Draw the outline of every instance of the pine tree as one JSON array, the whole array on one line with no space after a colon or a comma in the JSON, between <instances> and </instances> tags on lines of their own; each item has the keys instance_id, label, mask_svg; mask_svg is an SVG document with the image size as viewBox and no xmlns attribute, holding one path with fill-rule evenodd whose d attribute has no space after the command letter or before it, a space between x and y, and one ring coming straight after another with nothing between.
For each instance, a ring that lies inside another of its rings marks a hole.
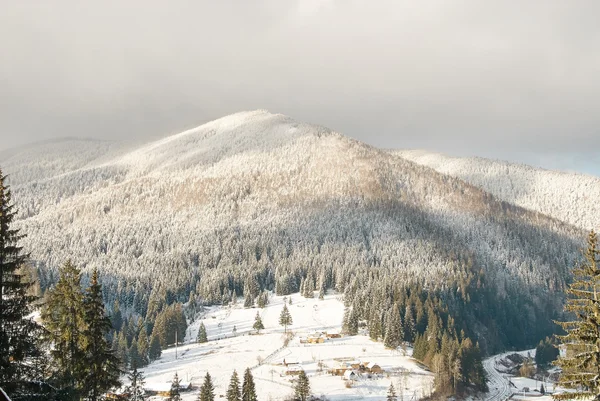
<instances>
[{"instance_id":1,"label":"pine tree","mask_svg":"<svg viewBox=\"0 0 600 401\"><path fill-rule=\"evenodd\" d=\"M559 379L559 385L576 391L553 395L556 400L574 399L581 399L600 400L600 250L596 233L592 230L588 237L587 249L584 253L584 260L573 269L574 278L567 291L570 296L565 306L565 310L572 313L576 317L576 321L556 322L565 330L566 334L558 337L561 342L567 349L567 355L558 359L555 364L561 368L562 372Z\"/></svg>"},{"instance_id":2,"label":"pine tree","mask_svg":"<svg viewBox=\"0 0 600 401\"><path fill-rule=\"evenodd\" d=\"M83 300L85 329L83 333L84 339L85 368L86 372L83 389L88 401L96 401L108 390L114 386L120 385L119 377L120 373L119 361L105 338L111 328L111 323L109 318L105 313L101 286L98 281L98 273L94 270L90 284Z\"/></svg>"},{"instance_id":3,"label":"pine tree","mask_svg":"<svg viewBox=\"0 0 600 401\"><path fill-rule=\"evenodd\" d=\"M245 295L244 304L244 308L250 308L253 306L254 300L250 292L247 292Z\"/></svg>"},{"instance_id":4,"label":"pine tree","mask_svg":"<svg viewBox=\"0 0 600 401\"><path fill-rule=\"evenodd\" d=\"M284 304L282 311L279 318L279 324L284 327L284 332L287 333L287 328L288 326L293 324L292 316L291 315L287 307L288 306Z\"/></svg>"},{"instance_id":5,"label":"pine tree","mask_svg":"<svg viewBox=\"0 0 600 401\"><path fill-rule=\"evenodd\" d=\"M137 341L137 348L139 356L139 364L138 366L142 367L147 365L149 361L149 346L148 339L146 331L145 326L143 326L140 331Z\"/></svg>"},{"instance_id":6,"label":"pine tree","mask_svg":"<svg viewBox=\"0 0 600 401\"><path fill-rule=\"evenodd\" d=\"M247 368L244 374L244 378L242 388L242 401L257 401L257 398L255 386L252 374L249 368Z\"/></svg>"},{"instance_id":7,"label":"pine tree","mask_svg":"<svg viewBox=\"0 0 600 401\"><path fill-rule=\"evenodd\" d=\"M38 354L37 340L40 329L32 319L26 317L32 310L32 304L37 298L26 293L32 284L28 282L22 270L27 257L19 245L19 241L23 238L18 229L13 229L12 224L16 214L11 198L11 191L5 183L6 178L0 169L0 385L10 394L16 391L16 384L22 381L32 380L34 373L28 359Z\"/></svg>"},{"instance_id":8,"label":"pine tree","mask_svg":"<svg viewBox=\"0 0 600 401\"><path fill-rule=\"evenodd\" d=\"M55 376L57 385L72 398L76 398L81 390L86 373L85 360L85 340L84 333L86 329L85 314L83 304L83 296L80 285L81 274L78 268L73 265L71 261L67 261L59 270L59 279L55 287L48 291L46 302L42 311L42 318L49 335L49 340L53 345L51 355L55 365L56 372Z\"/></svg>"},{"instance_id":9,"label":"pine tree","mask_svg":"<svg viewBox=\"0 0 600 401\"><path fill-rule=\"evenodd\" d=\"M397 401L397 397L395 389L393 385L393 383L391 383L388 389L387 396L387 401Z\"/></svg>"},{"instance_id":10,"label":"pine tree","mask_svg":"<svg viewBox=\"0 0 600 401\"><path fill-rule=\"evenodd\" d=\"M212 379L209 373L207 372L203 383L200 390L200 393L197 399L199 401L214 401L215 396L214 393L214 386L212 382Z\"/></svg>"},{"instance_id":11,"label":"pine tree","mask_svg":"<svg viewBox=\"0 0 600 401\"><path fill-rule=\"evenodd\" d=\"M309 380L304 370L301 370L298 376L295 387L295 396L297 400L304 401L308 400L310 396L310 385Z\"/></svg>"},{"instance_id":12,"label":"pine tree","mask_svg":"<svg viewBox=\"0 0 600 401\"><path fill-rule=\"evenodd\" d=\"M207 336L207 334L205 326L203 322L201 322L199 328L199 330L197 336L197 342L200 343L205 343L208 341Z\"/></svg>"},{"instance_id":13,"label":"pine tree","mask_svg":"<svg viewBox=\"0 0 600 401\"><path fill-rule=\"evenodd\" d=\"M142 371L138 371L136 363L132 363L131 370L128 375L130 383L126 388L127 398L128 401L145 401L146 399L144 388L145 378Z\"/></svg>"},{"instance_id":14,"label":"pine tree","mask_svg":"<svg viewBox=\"0 0 600 401\"><path fill-rule=\"evenodd\" d=\"M415 338L416 332L416 326L415 321L413 316L412 307L408 304L405 311L404 326L404 338L406 341L413 342Z\"/></svg>"},{"instance_id":15,"label":"pine tree","mask_svg":"<svg viewBox=\"0 0 600 401\"><path fill-rule=\"evenodd\" d=\"M235 369L232 374L229 386L226 394L227 400L228 401L241 401L241 397L240 384L237 372Z\"/></svg>"},{"instance_id":16,"label":"pine tree","mask_svg":"<svg viewBox=\"0 0 600 401\"><path fill-rule=\"evenodd\" d=\"M260 330L264 329L264 326L261 318L258 311L257 311L254 322L253 327L255 329L257 333L260 333Z\"/></svg>"},{"instance_id":17,"label":"pine tree","mask_svg":"<svg viewBox=\"0 0 600 401\"><path fill-rule=\"evenodd\" d=\"M180 380L179 380L177 372L176 372L172 381L171 386L169 393L168 401L181 401L180 390Z\"/></svg>"},{"instance_id":18,"label":"pine tree","mask_svg":"<svg viewBox=\"0 0 600 401\"><path fill-rule=\"evenodd\" d=\"M150 343L149 349L148 353L150 362L151 361L153 361L157 359L161 356L162 350L160 342L158 336L152 336Z\"/></svg>"},{"instance_id":19,"label":"pine tree","mask_svg":"<svg viewBox=\"0 0 600 401\"><path fill-rule=\"evenodd\" d=\"M402 340L403 331L402 324L397 304L394 304L388 314L386 321L386 325L384 341L384 345L388 348L396 349L400 344Z\"/></svg>"},{"instance_id":20,"label":"pine tree","mask_svg":"<svg viewBox=\"0 0 600 401\"><path fill-rule=\"evenodd\" d=\"M343 332L348 335L354 335L358 334L358 317L353 307L349 307L345 309L343 321Z\"/></svg>"}]
</instances>

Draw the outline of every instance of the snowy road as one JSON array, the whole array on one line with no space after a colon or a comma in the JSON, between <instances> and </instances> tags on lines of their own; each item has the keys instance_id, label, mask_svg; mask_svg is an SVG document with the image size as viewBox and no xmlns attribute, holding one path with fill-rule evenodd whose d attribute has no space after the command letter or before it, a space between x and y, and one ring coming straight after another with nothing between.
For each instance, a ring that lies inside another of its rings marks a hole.
<instances>
[{"instance_id":1,"label":"snowy road","mask_svg":"<svg viewBox=\"0 0 600 401\"><path fill-rule=\"evenodd\" d=\"M488 383L489 391L484 401L505 401L511 394L510 386L507 379L501 373L496 370L495 365L497 361L509 354L500 354L489 358L483 361L483 365L488 377L489 381Z\"/></svg>"}]
</instances>

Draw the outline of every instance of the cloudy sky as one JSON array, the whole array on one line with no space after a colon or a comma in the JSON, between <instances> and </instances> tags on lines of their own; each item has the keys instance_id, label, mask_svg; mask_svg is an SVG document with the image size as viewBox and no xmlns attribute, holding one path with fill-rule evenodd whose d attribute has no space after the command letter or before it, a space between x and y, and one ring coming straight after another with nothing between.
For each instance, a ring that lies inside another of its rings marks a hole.
<instances>
[{"instance_id":1,"label":"cloudy sky","mask_svg":"<svg viewBox=\"0 0 600 401\"><path fill-rule=\"evenodd\" d=\"M477 155L525 162L546 167L600 173L600 1L433 0L427 1L339 0L101 1L89 2L60 0L51 2L1 0L0 19L0 149L38 140L64 136L144 139L164 136L234 112L261 108L325 126L383 148L422 148L458 155Z\"/></svg>"}]
</instances>

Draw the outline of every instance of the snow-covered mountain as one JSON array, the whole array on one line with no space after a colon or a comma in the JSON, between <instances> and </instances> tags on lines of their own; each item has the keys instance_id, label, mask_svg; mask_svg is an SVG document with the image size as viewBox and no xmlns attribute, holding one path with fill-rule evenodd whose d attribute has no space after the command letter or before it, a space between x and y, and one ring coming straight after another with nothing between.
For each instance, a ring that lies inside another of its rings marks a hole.
<instances>
[{"instance_id":1,"label":"snow-covered mountain","mask_svg":"<svg viewBox=\"0 0 600 401\"><path fill-rule=\"evenodd\" d=\"M392 152L401 157L432 168L441 173L459 178L492 194L503 200L525 208L543 213L586 230L600 230L600 177L582 174L554 171L503 161L480 158L453 157L421 150L405 150Z\"/></svg>"},{"instance_id":2,"label":"snow-covered mountain","mask_svg":"<svg viewBox=\"0 0 600 401\"><path fill-rule=\"evenodd\" d=\"M56 269L70 258L87 272L96 267L101 271L109 302L118 298L140 310L164 298L186 300L191 291L210 303L220 302L253 283L282 293L297 292L302 277L314 281L321 277L340 292L372 279L375 273L398 283L415 283L429 291L450 289L468 299L467 293L493 287L493 297L516 305L532 329L524 341L538 341L536 330L547 330L552 304L558 309L562 287L585 236L584 232L559 220L502 201L476 186L323 128L264 111L238 113L169 137L140 146L67 140L2 154L1 166L10 176L15 199L21 211L19 225L28 235L23 243L39 270L42 286L54 281ZM482 321L479 333L487 332L489 324ZM505 320L498 327L518 327ZM513 294L527 294L517 300ZM497 345L504 339L494 336Z\"/></svg>"}]
</instances>

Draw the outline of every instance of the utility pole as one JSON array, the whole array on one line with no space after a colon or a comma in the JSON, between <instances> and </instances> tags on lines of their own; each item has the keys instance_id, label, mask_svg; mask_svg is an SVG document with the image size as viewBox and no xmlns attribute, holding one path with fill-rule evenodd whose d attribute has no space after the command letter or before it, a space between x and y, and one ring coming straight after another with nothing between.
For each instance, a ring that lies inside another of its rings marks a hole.
<instances>
[{"instance_id":1,"label":"utility pole","mask_svg":"<svg viewBox=\"0 0 600 401\"><path fill-rule=\"evenodd\" d=\"M178 344L177 333L177 329L176 327L175 338L175 359L179 358L178 357L177 353L178 349Z\"/></svg>"}]
</instances>

